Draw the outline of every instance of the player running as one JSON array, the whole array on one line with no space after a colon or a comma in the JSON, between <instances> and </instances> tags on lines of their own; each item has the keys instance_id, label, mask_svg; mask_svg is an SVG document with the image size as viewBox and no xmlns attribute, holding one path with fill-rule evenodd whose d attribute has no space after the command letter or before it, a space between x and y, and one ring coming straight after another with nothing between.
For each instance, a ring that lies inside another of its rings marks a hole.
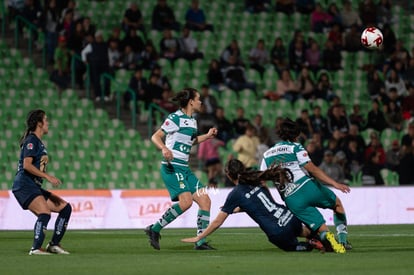
<instances>
[{"instance_id":1,"label":"player running","mask_svg":"<svg viewBox=\"0 0 414 275\"><path fill-rule=\"evenodd\" d=\"M197 234L201 234L207 227L209 223L211 201L204 187L190 169L188 163L190 152L193 145L203 142L216 136L217 132L217 128L210 128L207 134L197 136L197 125L196 120L191 116L195 112L199 112L201 107L200 95L197 90L191 88L187 88L177 94L173 100L179 103L180 109L169 115L160 128L152 135L152 141L158 148L162 150L163 160L161 164L161 175L170 195L172 201L179 201L170 207L156 223L147 227L145 231L149 239L150 245L155 249L160 250L159 242L161 229L173 221L191 207L194 200L199 205L199 209L197 219ZM206 243L205 238L200 238L195 247L196 250L209 250L214 249Z\"/></svg>"},{"instance_id":2,"label":"player running","mask_svg":"<svg viewBox=\"0 0 414 275\"><path fill-rule=\"evenodd\" d=\"M296 141L301 131L296 123L287 118L281 123L278 133L282 141L277 143L271 148L264 153L264 157L261 164L261 170L265 170L272 165L278 164L289 171L292 176L292 182L285 184L279 184L278 189L288 208L303 222L313 231L319 232L320 237L322 241L328 241L336 253L345 253L346 249L351 249L351 245L347 241L347 222L344 208L340 199L328 188L315 179L317 179L345 193L351 192L349 186L337 182L328 176L320 169L312 163L307 152L301 144ZM323 217L316 207L327 209L328 208L334 210L334 221L337 231L338 243L334 235L327 226Z\"/></svg>"},{"instance_id":3,"label":"player running","mask_svg":"<svg viewBox=\"0 0 414 275\"><path fill-rule=\"evenodd\" d=\"M227 163L226 170L226 176L236 185L229 194L221 210L215 219L202 234L192 238L182 239L183 242L196 242L212 233L221 226L230 214L236 213L242 211L246 212L260 227L267 236L270 242L280 248L286 251L310 251L314 248L322 249L323 245L317 240L311 239L307 242L299 242L296 236L309 237L311 232L308 228L304 227L300 221L284 206L275 202L268 189L262 182L266 180L284 180L284 170L277 166L274 166L263 172L257 171L247 171L242 163L236 159L232 159Z\"/></svg>"},{"instance_id":4,"label":"player running","mask_svg":"<svg viewBox=\"0 0 414 275\"><path fill-rule=\"evenodd\" d=\"M44 110L32 110L28 115L26 123L27 128L21 140L21 153L17 172L13 184L12 191L18 202L23 209L28 209L38 217L34 227L34 239L29 255L50 255L51 253L60 254L70 254L60 246L60 242L64 235L71 215L72 210L71 205L58 196L42 188L43 179L47 180L54 186L58 186L61 182L59 179L46 173L46 168L48 161L47 151L42 141L42 136L48 133L48 120ZM54 233L45 250L41 248L45 237L45 233L49 221L51 217L51 212L55 212L59 213L55 223Z\"/></svg>"}]
</instances>

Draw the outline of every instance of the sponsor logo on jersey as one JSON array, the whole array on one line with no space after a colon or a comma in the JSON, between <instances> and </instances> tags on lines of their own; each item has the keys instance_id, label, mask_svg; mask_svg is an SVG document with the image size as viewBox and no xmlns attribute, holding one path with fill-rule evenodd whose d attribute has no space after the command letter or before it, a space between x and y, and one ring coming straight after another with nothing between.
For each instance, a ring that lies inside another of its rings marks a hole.
<instances>
[{"instance_id":1,"label":"sponsor logo on jersey","mask_svg":"<svg viewBox=\"0 0 414 275\"><path fill-rule=\"evenodd\" d=\"M32 150L33 149L33 145L34 144L31 143L27 144L27 148L28 150Z\"/></svg>"},{"instance_id":2,"label":"sponsor logo on jersey","mask_svg":"<svg viewBox=\"0 0 414 275\"><path fill-rule=\"evenodd\" d=\"M307 152L304 152L303 155L303 157L307 157L308 156Z\"/></svg>"}]
</instances>

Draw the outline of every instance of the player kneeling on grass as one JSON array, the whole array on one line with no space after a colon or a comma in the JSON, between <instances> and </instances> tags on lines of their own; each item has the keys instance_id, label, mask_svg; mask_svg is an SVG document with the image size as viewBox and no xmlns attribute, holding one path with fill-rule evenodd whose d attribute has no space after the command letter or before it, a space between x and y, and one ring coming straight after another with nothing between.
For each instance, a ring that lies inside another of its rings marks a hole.
<instances>
[{"instance_id":1,"label":"player kneeling on grass","mask_svg":"<svg viewBox=\"0 0 414 275\"><path fill-rule=\"evenodd\" d=\"M267 236L269 241L278 247L286 251L310 251L314 248L323 249L322 243L315 239L311 239L306 242L299 242L296 236L310 237L311 231L307 228L284 206L275 202L268 188L262 184L262 181L278 179L284 181L284 170L278 166L274 166L265 171L247 171L242 163L239 160L233 159L228 162L225 170L227 177L236 185L226 199L225 203L220 212L215 219L202 234L192 238L182 239L183 242L189 242L194 243L208 236L221 226L230 214L244 211L257 223Z\"/></svg>"}]
</instances>

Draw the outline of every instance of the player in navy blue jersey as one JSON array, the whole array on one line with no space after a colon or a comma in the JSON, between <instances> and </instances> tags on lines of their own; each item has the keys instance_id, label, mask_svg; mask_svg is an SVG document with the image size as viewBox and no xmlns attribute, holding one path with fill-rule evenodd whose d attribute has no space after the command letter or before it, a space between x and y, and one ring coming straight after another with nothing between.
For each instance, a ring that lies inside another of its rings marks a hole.
<instances>
[{"instance_id":1,"label":"player in navy blue jersey","mask_svg":"<svg viewBox=\"0 0 414 275\"><path fill-rule=\"evenodd\" d=\"M70 254L60 246L60 242L64 235L71 215L72 210L71 205L58 196L42 188L43 179L47 180L54 186L58 186L62 183L59 179L46 173L46 169L48 162L48 158L47 151L42 141L42 136L48 133L48 119L46 113L42 110L34 110L29 112L26 122L26 130L20 142L21 152L16 175L13 184L12 191L21 207L25 210L29 210L38 217L34 227L34 240L29 255ZM51 216L51 212L59 213L55 225L54 233L45 250L41 248L45 237L46 229Z\"/></svg>"},{"instance_id":2,"label":"player in navy blue jersey","mask_svg":"<svg viewBox=\"0 0 414 275\"><path fill-rule=\"evenodd\" d=\"M266 234L270 242L280 248L286 251L309 251L314 248L323 249L323 245L317 240L311 238L311 231L307 228L284 206L275 202L268 188L262 184L262 181L280 179L284 174L283 169L275 166L263 172L257 171L247 171L242 163L239 160L233 159L228 162L226 169L226 176L236 185L228 196L221 210L215 219L202 234L192 238L183 239L182 242L196 242L201 238L205 238L221 226L229 215L235 213L243 211L247 213L260 227L262 231ZM310 237L309 241L305 242L299 242L297 236Z\"/></svg>"}]
</instances>

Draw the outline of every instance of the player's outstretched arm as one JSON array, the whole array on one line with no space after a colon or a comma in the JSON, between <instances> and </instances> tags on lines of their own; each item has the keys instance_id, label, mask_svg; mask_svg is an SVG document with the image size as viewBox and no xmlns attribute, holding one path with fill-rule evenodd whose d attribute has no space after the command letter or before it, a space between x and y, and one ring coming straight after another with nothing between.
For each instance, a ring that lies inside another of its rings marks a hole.
<instances>
[{"instance_id":1,"label":"player's outstretched arm","mask_svg":"<svg viewBox=\"0 0 414 275\"><path fill-rule=\"evenodd\" d=\"M194 145L197 144L201 143L209 139L216 137L218 130L215 128L210 128L208 132L205 134L197 136L197 137L194 142Z\"/></svg>"},{"instance_id":2,"label":"player's outstretched arm","mask_svg":"<svg viewBox=\"0 0 414 275\"><path fill-rule=\"evenodd\" d=\"M229 214L225 212L221 211L220 211L216 218L215 218L203 232L203 233L195 237L181 239L182 242L190 243L194 243L210 235L211 234L222 225L227 218Z\"/></svg>"},{"instance_id":3,"label":"player's outstretched arm","mask_svg":"<svg viewBox=\"0 0 414 275\"><path fill-rule=\"evenodd\" d=\"M334 187L335 188L343 192L344 193L349 193L350 191L350 187L344 184L340 183L337 182L330 177L322 170L311 162L308 162L304 167L307 171L311 173L314 177L323 182Z\"/></svg>"}]
</instances>

